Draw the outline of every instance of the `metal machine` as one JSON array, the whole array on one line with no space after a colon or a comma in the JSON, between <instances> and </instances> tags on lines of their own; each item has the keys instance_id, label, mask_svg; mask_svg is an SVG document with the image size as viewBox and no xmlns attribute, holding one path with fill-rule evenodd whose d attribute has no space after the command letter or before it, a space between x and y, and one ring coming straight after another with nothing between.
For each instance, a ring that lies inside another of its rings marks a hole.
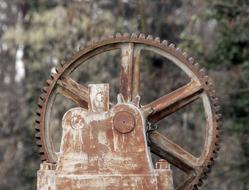
<instances>
[{"instance_id":1,"label":"metal machine","mask_svg":"<svg viewBox=\"0 0 249 190\"><path fill-rule=\"evenodd\" d=\"M131 34L117 34L90 43L82 48L67 61L58 65L55 72L47 82L39 99L37 115L35 124L37 144L43 161L38 172L38 190L95 190L99 189L114 190L174 190L170 163L185 172L187 177L177 189L197 189L210 171L218 150L219 129L221 122L220 108L210 79L193 59L180 51L175 45L150 36ZM157 122L198 99L203 102L206 119L206 131L204 147L200 157L196 157L158 132L154 126ZM160 55L171 61L186 73L191 80L188 84L145 105L140 105L140 54L142 50L148 50ZM69 75L88 59L104 52L117 49L121 50L120 92L117 98L117 104L110 104L109 99L109 84L92 84L85 86L74 81ZM55 152L50 133L50 120L55 96L59 93L74 101L78 106L67 111L62 120L62 139L59 153ZM150 151L161 157L154 167L151 158Z\"/></svg>"}]
</instances>

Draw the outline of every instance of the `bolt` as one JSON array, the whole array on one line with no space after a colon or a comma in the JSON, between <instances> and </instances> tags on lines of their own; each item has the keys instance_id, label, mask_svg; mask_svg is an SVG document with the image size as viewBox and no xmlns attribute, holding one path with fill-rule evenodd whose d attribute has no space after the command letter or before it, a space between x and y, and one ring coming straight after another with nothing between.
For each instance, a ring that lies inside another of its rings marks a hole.
<instances>
[{"instance_id":1,"label":"bolt","mask_svg":"<svg viewBox=\"0 0 249 190\"><path fill-rule=\"evenodd\" d=\"M113 122L114 128L118 131L123 134L131 132L134 129L135 125L135 119L133 115L129 112L125 111L121 111L117 113L114 117Z\"/></svg>"}]
</instances>

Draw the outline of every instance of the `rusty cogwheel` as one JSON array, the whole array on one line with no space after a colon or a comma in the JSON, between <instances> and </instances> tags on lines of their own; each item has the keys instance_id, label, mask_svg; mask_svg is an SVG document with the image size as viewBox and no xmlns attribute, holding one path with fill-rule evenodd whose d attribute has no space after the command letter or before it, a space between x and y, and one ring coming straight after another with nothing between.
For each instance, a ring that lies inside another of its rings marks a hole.
<instances>
[{"instance_id":1,"label":"rusty cogwheel","mask_svg":"<svg viewBox=\"0 0 249 190\"><path fill-rule=\"evenodd\" d=\"M140 63L139 59L141 50L148 50L160 55L171 61L186 73L191 80L189 83L170 93L165 95L150 103L139 107L146 119L152 124L157 122L198 99L201 99L203 103L206 117L206 128L205 143L200 157L196 157L155 130L151 130L148 135L148 140L151 151L186 173L188 177L186 181L176 189L197 189L210 171L218 150L219 127L221 126L221 120L220 107L211 81L204 71L194 59L183 52L173 44L166 41L161 42L159 38L154 38L150 35L146 36L143 34L138 35L134 34L117 34L114 36L109 36L103 39L95 40L83 47L64 62L59 64L56 69L56 73L51 75L51 77L46 83L39 98L38 105L37 117L35 121L36 137L40 155L43 161L53 162L57 162L57 157L50 133L50 119L52 110L56 95L59 93L75 102L79 107L88 108L88 95L89 97L88 87L82 85L72 80L69 76L76 68L90 58L104 52L116 49L120 49L122 53L120 77L120 92L123 96L126 102L138 102L140 83Z\"/></svg>"}]
</instances>

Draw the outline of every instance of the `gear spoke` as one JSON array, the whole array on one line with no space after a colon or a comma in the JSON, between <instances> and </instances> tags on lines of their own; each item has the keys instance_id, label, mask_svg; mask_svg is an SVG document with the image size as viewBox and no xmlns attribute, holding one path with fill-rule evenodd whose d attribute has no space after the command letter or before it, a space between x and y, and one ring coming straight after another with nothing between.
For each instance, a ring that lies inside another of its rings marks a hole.
<instances>
[{"instance_id":1,"label":"gear spoke","mask_svg":"<svg viewBox=\"0 0 249 190\"><path fill-rule=\"evenodd\" d=\"M70 99L76 103L79 106L87 109L88 107L88 100L89 94L88 87L81 85L76 82L69 77L63 77L57 81L57 83L59 86L58 92L64 96Z\"/></svg>"},{"instance_id":2,"label":"gear spoke","mask_svg":"<svg viewBox=\"0 0 249 190\"><path fill-rule=\"evenodd\" d=\"M139 95L140 97L140 57L141 49L139 48L135 48L134 51L134 63L133 78L133 82L132 99L135 100Z\"/></svg>"},{"instance_id":3,"label":"gear spoke","mask_svg":"<svg viewBox=\"0 0 249 190\"><path fill-rule=\"evenodd\" d=\"M184 86L166 95L161 97L154 101L148 104L143 107L143 110L146 116L148 116L148 120L153 123L160 121L160 120L174 112L182 108L195 100L199 98L200 93L202 92L202 88L200 84L195 81L190 82Z\"/></svg>"},{"instance_id":4,"label":"gear spoke","mask_svg":"<svg viewBox=\"0 0 249 190\"><path fill-rule=\"evenodd\" d=\"M197 166L198 158L195 157L191 154L167 138L156 131L153 131L149 133L149 137L151 144L150 143L151 151L162 158L166 160L180 169L188 173L189 172L196 169L194 168Z\"/></svg>"},{"instance_id":5,"label":"gear spoke","mask_svg":"<svg viewBox=\"0 0 249 190\"><path fill-rule=\"evenodd\" d=\"M139 63L140 53L140 49L135 48L133 43L129 43L121 46L121 65L120 84L120 91L126 102L132 101L138 94L139 96L140 80L140 67Z\"/></svg>"}]
</instances>

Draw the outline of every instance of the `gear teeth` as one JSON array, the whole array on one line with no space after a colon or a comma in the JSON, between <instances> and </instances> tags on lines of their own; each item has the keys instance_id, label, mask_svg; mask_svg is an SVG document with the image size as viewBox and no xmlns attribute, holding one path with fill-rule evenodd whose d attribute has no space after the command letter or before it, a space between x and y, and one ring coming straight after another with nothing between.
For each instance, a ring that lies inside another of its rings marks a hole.
<instances>
[{"instance_id":1,"label":"gear teeth","mask_svg":"<svg viewBox=\"0 0 249 190\"><path fill-rule=\"evenodd\" d=\"M43 148L38 148L39 155L40 154L44 154L44 152Z\"/></svg>"},{"instance_id":2,"label":"gear teeth","mask_svg":"<svg viewBox=\"0 0 249 190\"><path fill-rule=\"evenodd\" d=\"M148 35L146 39L151 40L153 40L153 36L152 35Z\"/></svg>"},{"instance_id":3,"label":"gear teeth","mask_svg":"<svg viewBox=\"0 0 249 190\"><path fill-rule=\"evenodd\" d=\"M216 114L215 119L218 121L220 121L222 117L221 114Z\"/></svg>"},{"instance_id":4,"label":"gear teeth","mask_svg":"<svg viewBox=\"0 0 249 190\"><path fill-rule=\"evenodd\" d=\"M35 123L34 126L36 132L40 132L39 124L40 126L40 124Z\"/></svg>"},{"instance_id":5,"label":"gear teeth","mask_svg":"<svg viewBox=\"0 0 249 190\"><path fill-rule=\"evenodd\" d=\"M135 33L132 33L131 38L137 38L139 36Z\"/></svg>"},{"instance_id":6,"label":"gear teeth","mask_svg":"<svg viewBox=\"0 0 249 190\"><path fill-rule=\"evenodd\" d=\"M212 168L210 164L209 165L208 164L206 168L206 172L207 174L211 173Z\"/></svg>"},{"instance_id":7,"label":"gear teeth","mask_svg":"<svg viewBox=\"0 0 249 190\"><path fill-rule=\"evenodd\" d=\"M219 99L220 98L216 97L212 99L214 105L218 105L219 101Z\"/></svg>"},{"instance_id":8,"label":"gear teeth","mask_svg":"<svg viewBox=\"0 0 249 190\"><path fill-rule=\"evenodd\" d=\"M223 130L219 130L219 134L218 132L219 136L219 138L217 140L219 144L222 140L224 132Z\"/></svg>"},{"instance_id":9,"label":"gear teeth","mask_svg":"<svg viewBox=\"0 0 249 190\"><path fill-rule=\"evenodd\" d=\"M206 73L206 71L203 67L202 70L201 68L199 72L202 74L200 75L204 76Z\"/></svg>"},{"instance_id":10,"label":"gear teeth","mask_svg":"<svg viewBox=\"0 0 249 190\"><path fill-rule=\"evenodd\" d=\"M39 108L42 108L43 103L44 102L40 99L39 98L37 104Z\"/></svg>"},{"instance_id":11,"label":"gear teeth","mask_svg":"<svg viewBox=\"0 0 249 190\"><path fill-rule=\"evenodd\" d=\"M182 55L182 52L180 48L176 48L176 51L180 54L181 53Z\"/></svg>"},{"instance_id":12,"label":"gear teeth","mask_svg":"<svg viewBox=\"0 0 249 190\"><path fill-rule=\"evenodd\" d=\"M41 115L41 108L38 107L37 111L36 109L36 115L40 117Z\"/></svg>"},{"instance_id":13,"label":"gear teeth","mask_svg":"<svg viewBox=\"0 0 249 190\"><path fill-rule=\"evenodd\" d=\"M145 34L141 33L139 35L140 40L141 39L145 39Z\"/></svg>"},{"instance_id":14,"label":"gear teeth","mask_svg":"<svg viewBox=\"0 0 249 190\"><path fill-rule=\"evenodd\" d=\"M194 185L193 190L198 190L198 189L197 185Z\"/></svg>"},{"instance_id":15,"label":"gear teeth","mask_svg":"<svg viewBox=\"0 0 249 190\"><path fill-rule=\"evenodd\" d=\"M210 159L211 163L210 162L211 168L213 166L215 162L213 157Z\"/></svg>"},{"instance_id":16,"label":"gear teeth","mask_svg":"<svg viewBox=\"0 0 249 190\"><path fill-rule=\"evenodd\" d=\"M55 69L57 73L61 73L63 69L63 68L59 63ZM71 59L72 56L71 55L69 59Z\"/></svg>"},{"instance_id":17,"label":"gear teeth","mask_svg":"<svg viewBox=\"0 0 249 190\"><path fill-rule=\"evenodd\" d=\"M221 111L221 107L222 106L218 105L214 107L216 112L217 112L217 113Z\"/></svg>"},{"instance_id":18,"label":"gear teeth","mask_svg":"<svg viewBox=\"0 0 249 190\"><path fill-rule=\"evenodd\" d=\"M204 88L211 89L213 86L212 81L210 79L207 75L203 77L204 84L206 87Z\"/></svg>"},{"instance_id":19,"label":"gear teeth","mask_svg":"<svg viewBox=\"0 0 249 190\"><path fill-rule=\"evenodd\" d=\"M188 58L188 54L185 52L183 52L183 56L187 59Z\"/></svg>"},{"instance_id":20,"label":"gear teeth","mask_svg":"<svg viewBox=\"0 0 249 190\"><path fill-rule=\"evenodd\" d=\"M39 97L39 98L38 102L39 100L43 102L44 102L45 98L44 94L41 94Z\"/></svg>"},{"instance_id":21,"label":"gear teeth","mask_svg":"<svg viewBox=\"0 0 249 190\"><path fill-rule=\"evenodd\" d=\"M200 179L197 185L200 186L204 185L203 184L203 183L202 179Z\"/></svg>"},{"instance_id":22,"label":"gear teeth","mask_svg":"<svg viewBox=\"0 0 249 190\"><path fill-rule=\"evenodd\" d=\"M175 44L171 43L170 43L169 47L173 49L175 48Z\"/></svg>"},{"instance_id":23,"label":"gear teeth","mask_svg":"<svg viewBox=\"0 0 249 190\"><path fill-rule=\"evenodd\" d=\"M168 41L167 40L163 40L162 43L163 45L168 46Z\"/></svg>"},{"instance_id":24,"label":"gear teeth","mask_svg":"<svg viewBox=\"0 0 249 190\"><path fill-rule=\"evenodd\" d=\"M208 177L207 173L205 171L201 177L202 180L206 180Z\"/></svg>"},{"instance_id":25,"label":"gear teeth","mask_svg":"<svg viewBox=\"0 0 249 190\"><path fill-rule=\"evenodd\" d=\"M123 37L128 38L130 37L130 34L129 33L125 33L124 32Z\"/></svg>"},{"instance_id":26,"label":"gear teeth","mask_svg":"<svg viewBox=\"0 0 249 190\"><path fill-rule=\"evenodd\" d=\"M188 60L191 64L194 64L194 60L195 61L193 57L189 57Z\"/></svg>"},{"instance_id":27,"label":"gear teeth","mask_svg":"<svg viewBox=\"0 0 249 190\"><path fill-rule=\"evenodd\" d=\"M47 93L48 92L48 88L50 88L46 86L42 88L42 92Z\"/></svg>"},{"instance_id":28,"label":"gear teeth","mask_svg":"<svg viewBox=\"0 0 249 190\"><path fill-rule=\"evenodd\" d=\"M204 77L204 81L207 82L209 82L209 78L206 74Z\"/></svg>"},{"instance_id":29,"label":"gear teeth","mask_svg":"<svg viewBox=\"0 0 249 190\"><path fill-rule=\"evenodd\" d=\"M217 132L217 133L215 137L216 137L216 140L217 144L220 143L221 139L221 137L222 131L221 131ZM218 145L218 146L219 146L220 145Z\"/></svg>"},{"instance_id":30,"label":"gear teeth","mask_svg":"<svg viewBox=\"0 0 249 190\"><path fill-rule=\"evenodd\" d=\"M212 169L212 167L214 164L214 162L210 161L209 160L207 167L207 173L211 173Z\"/></svg>"},{"instance_id":31,"label":"gear teeth","mask_svg":"<svg viewBox=\"0 0 249 190\"><path fill-rule=\"evenodd\" d=\"M215 148L217 152L218 151L220 150L220 146L217 145Z\"/></svg>"},{"instance_id":32,"label":"gear teeth","mask_svg":"<svg viewBox=\"0 0 249 190\"><path fill-rule=\"evenodd\" d=\"M47 86L50 86L51 85L53 81L49 79L46 81Z\"/></svg>"},{"instance_id":33,"label":"gear teeth","mask_svg":"<svg viewBox=\"0 0 249 190\"><path fill-rule=\"evenodd\" d=\"M55 69L56 73L59 73L59 70L57 66Z\"/></svg>"},{"instance_id":34,"label":"gear teeth","mask_svg":"<svg viewBox=\"0 0 249 190\"><path fill-rule=\"evenodd\" d=\"M39 97L40 100L43 101L45 100L45 95L43 94L42 93Z\"/></svg>"},{"instance_id":35,"label":"gear teeth","mask_svg":"<svg viewBox=\"0 0 249 190\"><path fill-rule=\"evenodd\" d=\"M50 76L50 77L53 81L57 76L55 73L51 73Z\"/></svg>"},{"instance_id":36,"label":"gear teeth","mask_svg":"<svg viewBox=\"0 0 249 190\"><path fill-rule=\"evenodd\" d=\"M121 33L116 33L115 37L118 38L122 37Z\"/></svg>"},{"instance_id":37,"label":"gear teeth","mask_svg":"<svg viewBox=\"0 0 249 190\"><path fill-rule=\"evenodd\" d=\"M35 123L34 121L33 125L35 129L39 129L40 121L40 117L36 116L35 117Z\"/></svg>"},{"instance_id":38,"label":"gear teeth","mask_svg":"<svg viewBox=\"0 0 249 190\"><path fill-rule=\"evenodd\" d=\"M45 153L41 154L40 153L40 158L42 162L47 160L47 159L44 154Z\"/></svg>"},{"instance_id":39,"label":"gear teeth","mask_svg":"<svg viewBox=\"0 0 249 190\"><path fill-rule=\"evenodd\" d=\"M81 46L79 48L80 52L81 51L85 48L85 44L81 44Z\"/></svg>"},{"instance_id":40,"label":"gear teeth","mask_svg":"<svg viewBox=\"0 0 249 190\"><path fill-rule=\"evenodd\" d=\"M218 156L218 154L216 150L215 151L214 149L213 154L214 159L216 159Z\"/></svg>"},{"instance_id":41,"label":"gear teeth","mask_svg":"<svg viewBox=\"0 0 249 190\"><path fill-rule=\"evenodd\" d=\"M201 67L200 66L199 63L195 63L194 66L197 70Z\"/></svg>"},{"instance_id":42,"label":"gear teeth","mask_svg":"<svg viewBox=\"0 0 249 190\"><path fill-rule=\"evenodd\" d=\"M211 98L215 98L216 97L216 93L214 89L211 89L210 95L211 93Z\"/></svg>"},{"instance_id":43,"label":"gear teeth","mask_svg":"<svg viewBox=\"0 0 249 190\"><path fill-rule=\"evenodd\" d=\"M156 43L160 43L160 38L158 37L156 37L155 40Z\"/></svg>"},{"instance_id":44,"label":"gear teeth","mask_svg":"<svg viewBox=\"0 0 249 190\"><path fill-rule=\"evenodd\" d=\"M219 139L220 137L220 135L218 134L216 134L216 138Z\"/></svg>"},{"instance_id":45,"label":"gear teeth","mask_svg":"<svg viewBox=\"0 0 249 190\"><path fill-rule=\"evenodd\" d=\"M41 133L39 132L38 131L35 135L36 140L37 139L41 139Z\"/></svg>"},{"instance_id":46,"label":"gear teeth","mask_svg":"<svg viewBox=\"0 0 249 190\"><path fill-rule=\"evenodd\" d=\"M218 128L216 129L220 130L220 126L222 125L222 121L220 120L221 121L217 121L217 122L218 127L217 125Z\"/></svg>"},{"instance_id":47,"label":"gear teeth","mask_svg":"<svg viewBox=\"0 0 249 190\"><path fill-rule=\"evenodd\" d=\"M214 90L214 81L210 78L208 78L208 82L211 89L212 87Z\"/></svg>"},{"instance_id":48,"label":"gear teeth","mask_svg":"<svg viewBox=\"0 0 249 190\"><path fill-rule=\"evenodd\" d=\"M40 124L40 117L37 117L36 115L35 122L36 124ZM36 127L36 126L35 125L35 127Z\"/></svg>"},{"instance_id":49,"label":"gear teeth","mask_svg":"<svg viewBox=\"0 0 249 190\"><path fill-rule=\"evenodd\" d=\"M37 143L38 147L42 147L42 143L41 140L36 140L36 145Z\"/></svg>"},{"instance_id":50,"label":"gear teeth","mask_svg":"<svg viewBox=\"0 0 249 190\"><path fill-rule=\"evenodd\" d=\"M44 102L44 98L41 96L40 95L38 102L40 99L43 103Z\"/></svg>"}]
</instances>

